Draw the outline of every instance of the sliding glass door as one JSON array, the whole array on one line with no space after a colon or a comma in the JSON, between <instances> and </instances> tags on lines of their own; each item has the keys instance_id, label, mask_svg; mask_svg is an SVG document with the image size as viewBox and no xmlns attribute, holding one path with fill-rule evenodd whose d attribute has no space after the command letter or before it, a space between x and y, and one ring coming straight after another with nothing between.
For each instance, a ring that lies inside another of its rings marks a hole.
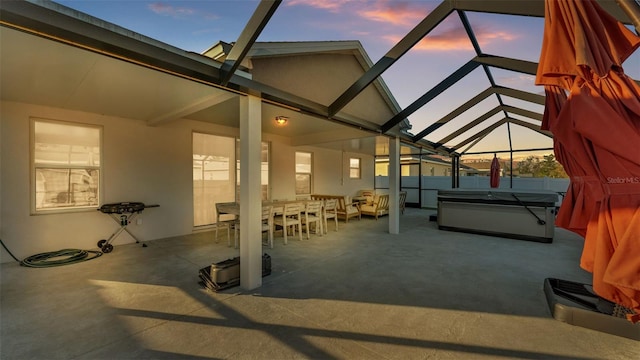
<instances>
[{"instance_id":1,"label":"sliding glass door","mask_svg":"<svg viewBox=\"0 0 640 360\"><path fill-rule=\"evenodd\" d=\"M193 133L193 185L194 207L194 226L204 226L216 223L215 203L232 202L238 200L239 188L239 142L236 138L199 133ZM261 154L261 172L262 200L268 199L269 169L269 144L263 142Z\"/></svg>"},{"instance_id":2,"label":"sliding glass door","mask_svg":"<svg viewBox=\"0 0 640 360\"><path fill-rule=\"evenodd\" d=\"M198 133L193 133L193 183L194 205L194 226L199 226L212 224L216 222L215 203L222 202L235 202L235 138L218 136Z\"/></svg>"}]
</instances>

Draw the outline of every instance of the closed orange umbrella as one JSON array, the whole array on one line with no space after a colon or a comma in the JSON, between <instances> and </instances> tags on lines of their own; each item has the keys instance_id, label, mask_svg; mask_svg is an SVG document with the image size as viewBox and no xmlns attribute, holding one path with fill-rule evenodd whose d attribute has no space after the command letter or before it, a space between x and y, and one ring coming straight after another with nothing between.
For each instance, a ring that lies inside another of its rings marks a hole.
<instances>
[{"instance_id":1,"label":"closed orange umbrella","mask_svg":"<svg viewBox=\"0 0 640 360\"><path fill-rule=\"evenodd\" d=\"M640 39L605 11L594 1L564 0L546 0L545 30L536 83L545 86L546 102L543 127L554 134L554 154L572 180L558 215L556 224L582 235L585 240L580 266L593 274L593 289L599 296L640 313L640 87L625 74L621 65L640 45ZM637 315L628 317L637 322Z\"/></svg>"}]
</instances>

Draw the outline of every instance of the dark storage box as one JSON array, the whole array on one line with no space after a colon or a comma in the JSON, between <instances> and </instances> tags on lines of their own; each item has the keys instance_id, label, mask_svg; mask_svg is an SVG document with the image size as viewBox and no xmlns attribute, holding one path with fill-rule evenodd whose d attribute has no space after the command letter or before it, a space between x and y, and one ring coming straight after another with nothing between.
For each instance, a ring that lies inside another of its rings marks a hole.
<instances>
[{"instance_id":1,"label":"dark storage box","mask_svg":"<svg viewBox=\"0 0 640 360\"><path fill-rule=\"evenodd\" d=\"M216 263L212 264L210 268L210 275L213 282L218 284L223 283L227 283L232 280L239 279L240 275L240 257L234 257L236 258L226 260Z\"/></svg>"},{"instance_id":2,"label":"dark storage box","mask_svg":"<svg viewBox=\"0 0 640 360\"><path fill-rule=\"evenodd\" d=\"M229 288L240 284L240 257L236 257L234 258L215 263L199 270L199 276L203 282L204 286L213 291L217 291ZM262 275L263 277L271 274L271 257L265 253L262 257Z\"/></svg>"}]
</instances>

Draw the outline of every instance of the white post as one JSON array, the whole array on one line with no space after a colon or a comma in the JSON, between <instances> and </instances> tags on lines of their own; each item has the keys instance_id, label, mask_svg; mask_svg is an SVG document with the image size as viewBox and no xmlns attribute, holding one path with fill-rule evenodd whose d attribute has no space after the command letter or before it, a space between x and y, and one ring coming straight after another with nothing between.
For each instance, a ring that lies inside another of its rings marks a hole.
<instances>
[{"instance_id":1,"label":"white post","mask_svg":"<svg viewBox=\"0 0 640 360\"><path fill-rule=\"evenodd\" d=\"M250 290L260 287L262 283L261 209L262 205L261 194L261 107L261 99L249 95L240 97L240 200L240 286L244 289Z\"/></svg>"},{"instance_id":2,"label":"white post","mask_svg":"<svg viewBox=\"0 0 640 360\"><path fill-rule=\"evenodd\" d=\"M400 216L399 205L400 167L399 165L400 159L400 141L398 136L389 140L389 234L399 234L400 223L399 220Z\"/></svg>"}]
</instances>

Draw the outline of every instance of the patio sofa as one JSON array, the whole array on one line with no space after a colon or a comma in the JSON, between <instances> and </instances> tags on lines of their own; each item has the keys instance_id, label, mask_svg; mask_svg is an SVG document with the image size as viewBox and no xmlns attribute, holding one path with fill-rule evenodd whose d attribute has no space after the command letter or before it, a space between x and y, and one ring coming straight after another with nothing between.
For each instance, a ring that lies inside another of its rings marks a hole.
<instances>
[{"instance_id":1,"label":"patio sofa","mask_svg":"<svg viewBox=\"0 0 640 360\"><path fill-rule=\"evenodd\" d=\"M310 196L313 200L338 199L337 208L337 213L338 219L343 219L346 223L351 218L356 217L361 220L361 213L358 205L352 204L350 196L338 195L328 195L314 194Z\"/></svg>"},{"instance_id":2,"label":"patio sofa","mask_svg":"<svg viewBox=\"0 0 640 360\"><path fill-rule=\"evenodd\" d=\"M373 216L377 220L379 216L381 216L389 214L389 194L375 194L372 199L370 203L368 202L360 206L360 210L363 215Z\"/></svg>"}]
</instances>

